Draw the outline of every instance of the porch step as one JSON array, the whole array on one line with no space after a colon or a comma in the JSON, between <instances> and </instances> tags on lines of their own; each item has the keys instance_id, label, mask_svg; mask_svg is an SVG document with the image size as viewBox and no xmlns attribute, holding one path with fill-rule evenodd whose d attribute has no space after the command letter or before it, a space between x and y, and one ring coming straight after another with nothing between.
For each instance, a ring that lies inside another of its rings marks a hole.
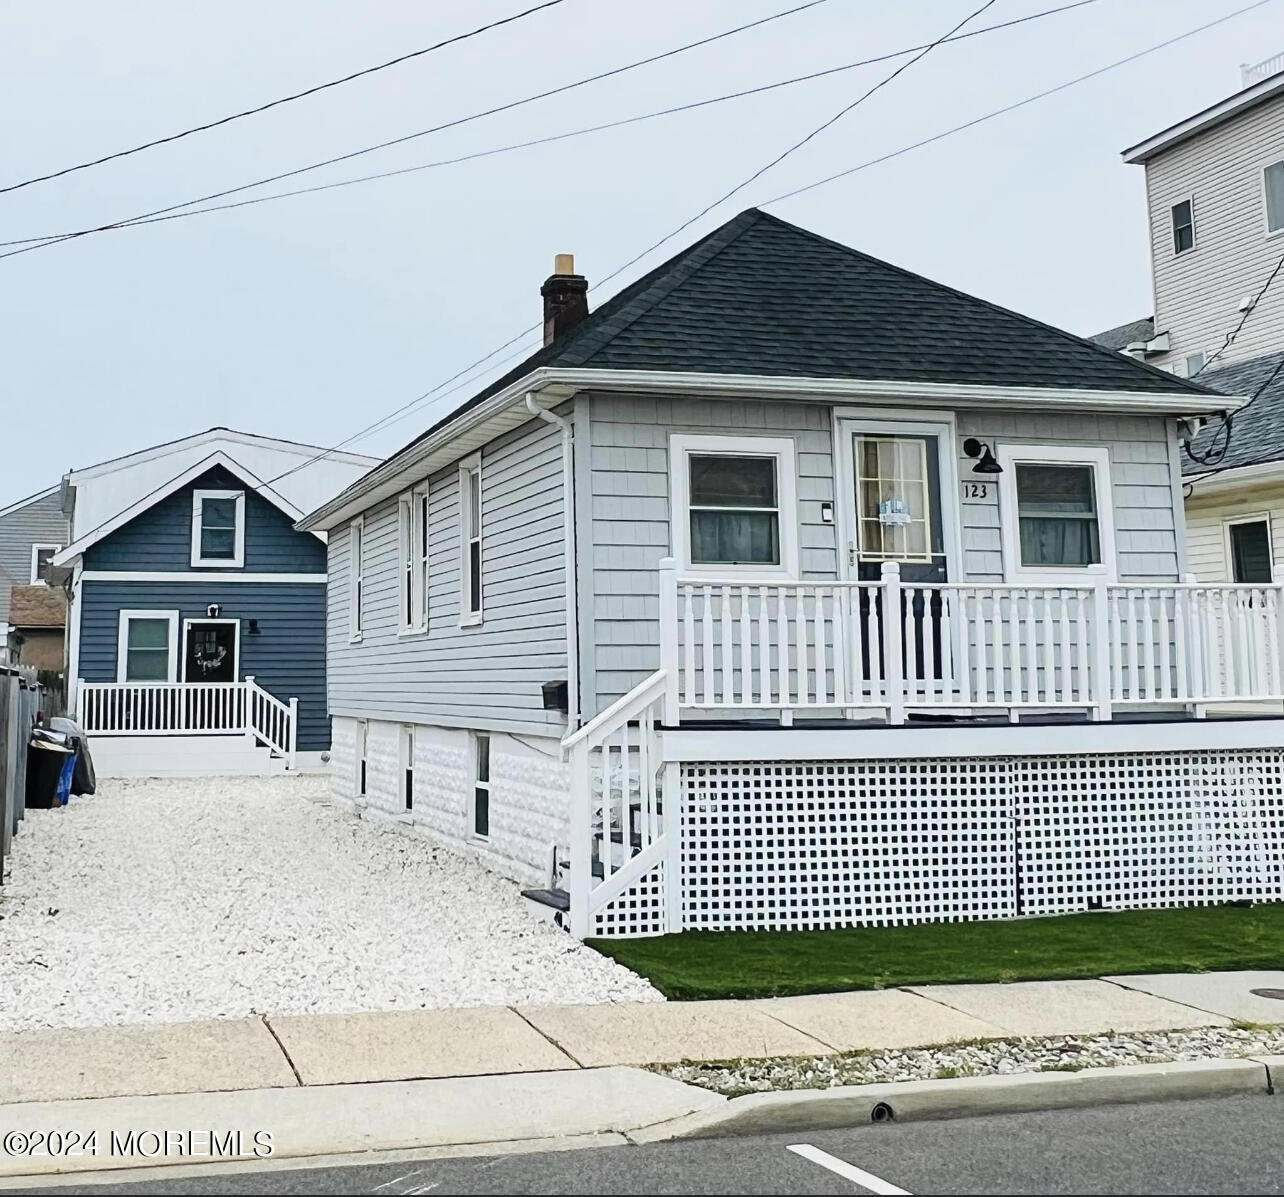
<instances>
[{"instance_id":1,"label":"porch step","mask_svg":"<svg viewBox=\"0 0 1284 1197\"><path fill-rule=\"evenodd\" d=\"M541 921L550 922L563 929L567 929L570 902L568 893L561 889L533 888L521 891L528 912Z\"/></svg>"}]
</instances>

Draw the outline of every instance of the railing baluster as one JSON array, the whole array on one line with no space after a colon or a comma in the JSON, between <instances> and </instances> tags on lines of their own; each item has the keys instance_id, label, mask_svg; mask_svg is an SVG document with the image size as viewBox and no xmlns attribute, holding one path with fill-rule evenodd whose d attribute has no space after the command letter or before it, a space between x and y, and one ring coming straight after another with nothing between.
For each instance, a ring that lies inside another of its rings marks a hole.
<instances>
[{"instance_id":1,"label":"railing baluster","mask_svg":"<svg viewBox=\"0 0 1284 1197\"><path fill-rule=\"evenodd\" d=\"M975 659L976 679L975 692L978 703L984 705L988 703L989 688L988 683L988 638L986 632L986 622L985 593L978 587L975 592L976 613L975 626Z\"/></svg>"},{"instance_id":2,"label":"railing baluster","mask_svg":"<svg viewBox=\"0 0 1284 1197\"><path fill-rule=\"evenodd\" d=\"M994 660L994 691L996 703L1001 706L1006 706L1008 702L1008 691L1005 671L1004 636L1004 617L1003 603L1004 591L994 590L994 614L992 643Z\"/></svg>"},{"instance_id":3,"label":"railing baluster","mask_svg":"<svg viewBox=\"0 0 1284 1197\"><path fill-rule=\"evenodd\" d=\"M758 625L759 631L759 675L761 706L770 707L772 703L770 632L770 620L768 591L765 586L760 586L758 591L759 597Z\"/></svg>"},{"instance_id":4,"label":"railing baluster","mask_svg":"<svg viewBox=\"0 0 1284 1197\"><path fill-rule=\"evenodd\" d=\"M905 663L903 689L906 704L921 702L916 630L918 625L918 618L916 614L916 596L921 592L914 585L902 588L904 609L902 642L905 656Z\"/></svg>"},{"instance_id":5,"label":"railing baluster","mask_svg":"<svg viewBox=\"0 0 1284 1197\"><path fill-rule=\"evenodd\" d=\"M813 622L814 632L815 690L817 706L828 706L828 673L825 626L825 588L819 585L815 588Z\"/></svg>"},{"instance_id":6,"label":"railing baluster","mask_svg":"<svg viewBox=\"0 0 1284 1197\"><path fill-rule=\"evenodd\" d=\"M1009 611L1008 638L1010 645L1012 702L1019 705L1023 700L1022 683L1022 639L1020 621L1020 608L1021 590L1014 589L1009 592Z\"/></svg>"},{"instance_id":7,"label":"railing baluster","mask_svg":"<svg viewBox=\"0 0 1284 1197\"><path fill-rule=\"evenodd\" d=\"M701 666L703 686L703 702L706 707L715 706L715 682L713 618L712 609L712 586L705 585L702 591L703 597L701 615L702 641L702 651Z\"/></svg>"},{"instance_id":8,"label":"railing baluster","mask_svg":"<svg viewBox=\"0 0 1284 1197\"><path fill-rule=\"evenodd\" d=\"M883 592L880 588L866 587L861 592L868 601L865 616L865 635L863 650L868 678L870 704L886 705L888 700L883 687L882 651L884 640L881 624L884 613L881 608Z\"/></svg>"},{"instance_id":9,"label":"railing baluster","mask_svg":"<svg viewBox=\"0 0 1284 1197\"><path fill-rule=\"evenodd\" d=\"M1273 698L1281 694L1279 624L1279 613L1278 606L1279 590L1273 586L1264 591L1265 615L1265 645L1264 654L1267 664L1267 685L1269 696Z\"/></svg>"},{"instance_id":10,"label":"railing baluster","mask_svg":"<svg viewBox=\"0 0 1284 1197\"><path fill-rule=\"evenodd\" d=\"M740 636L740 700L742 706L752 706L754 697L752 658L751 624L749 615L750 593L747 587L741 585L739 594L740 604L739 626Z\"/></svg>"},{"instance_id":11,"label":"railing baluster","mask_svg":"<svg viewBox=\"0 0 1284 1197\"><path fill-rule=\"evenodd\" d=\"M726 707L731 707L735 703L734 674L733 631L730 587L724 584L721 588L721 606L720 610L721 634L722 703Z\"/></svg>"},{"instance_id":12,"label":"railing baluster","mask_svg":"<svg viewBox=\"0 0 1284 1197\"><path fill-rule=\"evenodd\" d=\"M782 709L789 708L791 701L791 688L789 682L789 631L787 609L787 592L785 586L776 587L777 597L777 659L779 679L779 704Z\"/></svg>"},{"instance_id":13,"label":"railing baluster","mask_svg":"<svg viewBox=\"0 0 1284 1197\"><path fill-rule=\"evenodd\" d=\"M1026 594L1027 640L1026 639L1027 699L1031 704L1038 704L1039 700L1037 611L1037 590L1029 589Z\"/></svg>"},{"instance_id":14,"label":"railing baluster","mask_svg":"<svg viewBox=\"0 0 1284 1197\"><path fill-rule=\"evenodd\" d=\"M1152 702L1156 699L1157 685L1155 671L1155 647L1154 643L1155 621L1151 611L1151 590L1143 589L1140 594L1142 609L1141 633L1144 638L1142 647L1145 672L1145 698Z\"/></svg>"},{"instance_id":15,"label":"railing baluster","mask_svg":"<svg viewBox=\"0 0 1284 1197\"><path fill-rule=\"evenodd\" d=\"M1186 615L1187 591L1179 585L1173 588L1174 603L1173 611L1176 699L1183 702L1189 700L1191 692L1188 671L1189 634L1189 623Z\"/></svg>"},{"instance_id":16,"label":"railing baluster","mask_svg":"<svg viewBox=\"0 0 1284 1197\"><path fill-rule=\"evenodd\" d=\"M808 671L809 670L806 633L807 625L804 587L800 585L795 588L796 599L795 606L795 630L797 654L798 689L797 694L800 705L809 705L810 695Z\"/></svg>"},{"instance_id":17,"label":"railing baluster","mask_svg":"<svg viewBox=\"0 0 1284 1197\"><path fill-rule=\"evenodd\" d=\"M683 586L684 609L683 614L683 631L684 635L683 656L683 663L685 667L685 682L683 704L691 707L698 703L696 688L695 659L696 654L695 643L693 604L693 587L688 584Z\"/></svg>"},{"instance_id":18,"label":"railing baluster","mask_svg":"<svg viewBox=\"0 0 1284 1197\"><path fill-rule=\"evenodd\" d=\"M851 588L840 584L833 589L833 650L834 698L836 706L845 707L848 701L848 652L847 645L849 628L848 617Z\"/></svg>"}]
</instances>

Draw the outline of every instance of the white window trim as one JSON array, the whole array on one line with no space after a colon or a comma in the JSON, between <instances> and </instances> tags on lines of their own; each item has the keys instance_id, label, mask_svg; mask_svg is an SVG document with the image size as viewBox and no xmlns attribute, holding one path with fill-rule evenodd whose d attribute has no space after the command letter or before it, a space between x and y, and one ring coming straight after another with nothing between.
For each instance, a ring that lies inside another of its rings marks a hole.
<instances>
[{"instance_id":1,"label":"white window trim","mask_svg":"<svg viewBox=\"0 0 1284 1197\"><path fill-rule=\"evenodd\" d=\"M241 490L219 489L198 489L193 491L192 535L190 564L194 567L211 568L243 568L245 545L245 492ZM230 559L208 559L201 556L201 529L203 500L208 499L235 499L235 533L234 556Z\"/></svg>"},{"instance_id":2,"label":"white window trim","mask_svg":"<svg viewBox=\"0 0 1284 1197\"><path fill-rule=\"evenodd\" d=\"M420 551L425 542L423 535L428 515L426 500L428 492L426 487L419 487L400 496L398 503L398 578L399 637L422 636L428 629L428 558ZM410 576L410 592L406 588L407 572Z\"/></svg>"},{"instance_id":3,"label":"white window trim","mask_svg":"<svg viewBox=\"0 0 1284 1197\"><path fill-rule=\"evenodd\" d=\"M349 522L348 560L349 643L361 642L363 636L364 566L364 517L359 516Z\"/></svg>"},{"instance_id":4,"label":"white window trim","mask_svg":"<svg viewBox=\"0 0 1284 1197\"><path fill-rule=\"evenodd\" d=\"M1261 522L1266 523L1267 533L1268 559L1271 575L1271 584L1275 581L1277 572L1274 557L1274 546L1272 522L1269 510L1223 518L1223 544L1226 568L1226 580L1228 584L1234 584L1234 562L1231 538L1231 528L1236 525ZM1256 583L1256 585L1267 585L1267 583Z\"/></svg>"},{"instance_id":5,"label":"white window trim","mask_svg":"<svg viewBox=\"0 0 1284 1197\"><path fill-rule=\"evenodd\" d=\"M30 580L32 585L47 585L47 582L39 578L38 571L38 558L40 550L54 550L55 554L64 546L60 544L49 542L38 542L31 545L31 559Z\"/></svg>"},{"instance_id":6,"label":"white window trim","mask_svg":"<svg viewBox=\"0 0 1284 1197\"><path fill-rule=\"evenodd\" d=\"M1270 215L1268 206L1266 180L1266 172L1270 167L1284 163L1284 157L1277 157L1270 161L1265 163L1260 167L1259 180L1261 195L1263 229L1266 240L1284 236L1284 224L1279 228L1274 230L1270 229Z\"/></svg>"},{"instance_id":7,"label":"white window trim","mask_svg":"<svg viewBox=\"0 0 1284 1197\"><path fill-rule=\"evenodd\" d=\"M184 683L194 683L200 680L187 678L186 671L188 638L191 625L195 623L214 623L234 625L235 632L234 643L233 676L235 681L240 681L240 653L241 639L240 630L241 620L237 618L192 617L182 619L182 667Z\"/></svg>"},{"instance_id":8,"label":"white window trim","mask_svg":"<svg viewBox=\"0 0 1284 1197\"><path fill-rule=\"evenodd\" d=\"M1168 232L1169 244L1172 257L1184 256L1194 252L1198 246L1198 229L1193 192L1179 198L1169 205L1168 220ZM1173 216L1175 208L1182 203L1190 204L1191 224L1191 246L1184 250L1177 250L1175 238L1176 228Z\"/></svg>"},{"instance_id":9,"label":"white window trim","mask_svg":"<svg viewBox=\"0 0 1284 1197\"><path fill-rule=\"evenodd\" d=\"M459 463L459 486L458 490L460 563L459 627L478 626L484 622L485 594L484 583L480 589L481 607L476 611L470 610L470 601L472 580L469 528L467 514L471 498L469 487L473 486L472 475L476 474L478 525L476 536L480 546L479 559L484 582L484 487L481 454L477 452Z\"/></svg>"},{"instance_id":10,"label":"white window trim","mask_svg":"<svg viewBox=\"0 0 1284 1197\"><path fill-rule=\"evenodd\" d=\"M477 842L487 842L491 838L489 831L485 834L479 833L476 829L477 797L478 790L486 791L488 812L487 825L489 830L494 811L492 783L493 765L494 736L487 732L474 732L470 735L472 754L472 787L469 795L467 838ZM484 782L479 779L479 754L480 741L484 736L488 742L488 778Z\"/></svg>"},{"instance_id":11,"label":"white window trim","mask_svg":"<svg viewBox=\"0 0 1284 1197\"><path fill-rule=\"evenodd\" d=\"M799 573L798 525L795 441L790 437L697 435L693 434L671 434L669 440L670 504L672 551L681 572L688 576L729 577L772 577L797 578ZM775 456L777 460L777 494L781 563L777 566L755 565L695 565L690 558L689 505L689 458L692 453L733 456Z\"/></svg>"},{"instance_id":12,"label":"white window trim","mask_svg":"<svg viewBox=\"0 0 1284 1197\"><path fill-rule=\"evenodd\" d=\"M175 610L133 609L121 609L118 615L117 683L139 685L160 683L127 682L128 626L132 619L162 619L168 621L168 648L167 683L174 684L177 679L178 632L179 612Z\"/></svg>"},{"instance_id":13,"label":"white window trim","mask_svg":"<svg viewBox=\"0 0 1284 1197\"><path fill-rule=\"evenodd\" d=\"M1000 443L996 447L996 457L1004 471L997 476L999 485L1000 515L1005 582L1024 585L1084 585L1100 580L1115 582L1117 574L1115 536L1109 450L1105 447ZM1083 567L1024 567L1020 557L1019 520L1015 472L1017 464L1089 465L1093 467L1096 508L1102 564Z\"/></svg>"}]
</instances>

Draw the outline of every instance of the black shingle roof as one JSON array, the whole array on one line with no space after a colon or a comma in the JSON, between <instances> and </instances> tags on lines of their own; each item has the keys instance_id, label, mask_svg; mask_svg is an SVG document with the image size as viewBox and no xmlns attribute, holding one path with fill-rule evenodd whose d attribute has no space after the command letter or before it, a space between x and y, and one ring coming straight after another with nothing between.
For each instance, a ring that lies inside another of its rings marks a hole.
<instances>
[{"instance_id":1,"label":"black shingle roof","mask_svg":"<svg viewBox=\"0 0 1284 1197\"><path fill-rule=\"evenodd\" d=\"M1134 343L1150 341L1154 336L1154 317L1146 317L1116 327L1094 335L1089 339L1095 344L1114 350L1119 351Z\"/></svg>"},{"instance_id":2,"label":"black shingle roof","mask_svg":"<svg viewBox=\"0 0 1284 1197\"><path fill-rule=\"evenodd\" d=\"M597 309L580 325L524 360L416 439L424 439L459 414L541 366L808 377L1020 387L1075 388L1177 394L1205 393L1203 388L1068 333L917 275L751 208L650 272Z\"/></svg>"},{"instance_id":3,"label":"black shingle roof","mask_svg":"<svg viewBox=\"0 0 1284 1197\"><path fill-rule=\"evenodd\" d=\"M1222 469L1284 459L1284 367L1259 396L1234 416L1230 443L1225 456L1215 468ZM1210 388L1227 395L1252 396L1265 384L1284 358L1283 352L1252 359L1226 367L1201 373L1198 380ZM1212 419L1191 446L1196 453L1206 453L1222 426L1222 420ZM1206 474L1211 467L1198 464L1186 456L1182 473L1189 475Z\"/></svg>"}]
</instances>

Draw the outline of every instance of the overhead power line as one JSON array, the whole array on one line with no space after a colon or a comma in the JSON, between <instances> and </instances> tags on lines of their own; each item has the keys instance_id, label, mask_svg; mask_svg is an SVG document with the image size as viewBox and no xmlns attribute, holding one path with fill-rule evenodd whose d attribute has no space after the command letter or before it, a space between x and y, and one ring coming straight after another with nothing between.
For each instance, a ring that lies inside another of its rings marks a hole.
<instances>
[{"instance_id":1,"label":"overhead power line","mask_svg":"<svg viewBox=\"0 0 1284 1197\"><path fill-rule=\"evenodd\" d=\"M1227 22L1274 1L1272 0L1255 0L1255 2L1211 21L1052 87L911 144L780 194L759 204L765 207L813 190L931 144L1009 113L1128 64Z\"/></svg>"},{"instance_id":2,"label":"overhead power line","mask_svg":"<svg viewBox=\"0 0 1284 1197\"><path fill-rule=\"evenodd\" d=\"M565 0L545 0L535 6L375 65L227 116L94 159L1 187L1 195L117 160L252 116L342 85L432 53L561 4Z\"/></svg>"},{"instance_id":3,"label":"overhead power line","mask_svg":"<svg viewBox=\"0 0 1284 1197\"><path fill-rule=\"evenodd\" d=\"M1271 0L1256 0L1256 2L1084 74L921 140L778 196L759 205L766 206L816 188L937 142L1124 66L1265 5ZM450 392L444 389L483 365L542 326L536 322L468 366L335 445L328 452L336 452L382 430L407 417L422 404L432 398L442 398ZM322 460L324 453L311 460Z\"/></svg>"},{"instance_id":4,"label":"overhead power line","mask_svg":"<svg viewBox=\"0 0 1284 1197\"><path fill-rule=\"evenodd\" d=\"M664 60L823 4L829 0L809 0L790 8L647 57L521 98L414 132L296 168L126 218L50 237L0 256L2 258L41 249L53 244L111 230L286 179L398 145L508 111Z\"/></svg>"},{"instance_id":5,"label":"overhead power line","mask_svg":"<svg viewBox=\"0 0 1284 1197\"><path fill-rule=\"evenodd\" d=\"M129 220L112 227L133 228L335 190L463 163L632 125L661 117L679 114L808 82L902 57L927 48L930 42L757 86L615 120L476 151L448 158L307 187L202 207L189 208L156 216ZM961 41L1094 4L1100 0L1075 0L1071 3L948 37L945 42ZM24 245L76 236L72 231L0 242L0 247Z\"/></svg>"},{"instance_id":6,"label":"overhead power line","mask_svg":"<svg viewBox=\"0 0 1284 1197\"><path fill-rule=\"evenodd\" d=\"M982 5L956 24L943 35L925 46L907 63L902 64L832 116L781 152L743 181L703 208L699 213L598 281L593 287L599 287L617 276L706 214L748 186L860 105L994 4L997 0L986 0ZM349 444L388 424L446 385L443 383L362 431L337 446ZM510 345L524 338L538 326L531 326L454 377L467 373ZM304 461L272 481L277 481L311 463ZM327 454L323 453L312 460L319 460Z\"/></svg>"}]
</instances>

